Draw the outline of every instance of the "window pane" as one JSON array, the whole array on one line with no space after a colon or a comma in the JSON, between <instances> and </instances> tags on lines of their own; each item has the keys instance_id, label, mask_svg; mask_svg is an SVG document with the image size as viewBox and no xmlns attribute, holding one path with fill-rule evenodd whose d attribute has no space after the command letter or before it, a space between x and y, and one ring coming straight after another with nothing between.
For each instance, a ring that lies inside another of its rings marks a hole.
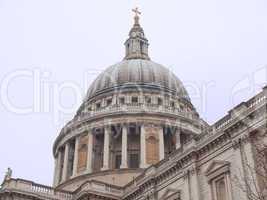
<instances>
[{"instance_id":1,"label":"window pane","mask_svg":"<svg viewBox=\"0 0 267 200\"><path fill-rule=\"evenodd\" d=\"M150 164L156 164L159 160L159 149L158 144L159 144L157 139L153 136L150 136L146 141L146 155L147 163Z\"/></svg>"},{"instance_id":2,"label":"window pane","mask_svg":"<svg viewBox=\"0 0 267 200\"><path fill-rule=\"evenodd\" d=\"M139 158L138 154L130 154L129 161L129 168L139 168Z\"/></svg>"},{"instance_id":3,"label":"window pane","mask_svg":"<svg viewBox=\"0 0 267 200\"><path fill-rule=\"evenodd\" d=\"M116 158L115 163L115 169L119 169L121 164L121 155L116 155L116 156L115 160Z\"/></svg>"},{"instance_id":4,"label":"window pane","mask_svg":"<svg viewBox=\"0 0 267 200\"><path fill-rule=\"evenodd\" d=\"M158 105L162 105L163 103L162 99L160 98L158 98Z\"/></svg>"},{"instance_id":5,"label":"window pane","mask_svg":"<svg viewBox=\"0 0 267 200\"><path fill-rule=\"evenodd\" d=\"M120 103L120 104L124 104L125 103L125 99L126 98L122 97L119 99Z\"/></svg>"},{"instance_id":6,"label":"window pane","mask_svg":"<svg viewBox=\"0 0 267 200\"><path fill-rule=\"evenodd\" d=\"M132 103L138 103L138 97L132 97Z\"/></svg>"},{"instance_id":7,"label":"window pane","mask_svg":"<svg viewBox=\"0 0 267 200\"><path fill-rule=\"evenodd\" d=\"M225 180L223 179L221 179L217 181L216 184L216 190L217 200L227 200L226 195L226 189Z\"/></svg>"},{"instance_id":8,"label":"window pane","mask_svg":"<svg viewBox=\"0 0 267 200\"><path fill-rule=\"evenodd\" d=\"M107 106L111 105L112 103L112 99L108 99L107 102Z\"/></svg>"}]
</instances>

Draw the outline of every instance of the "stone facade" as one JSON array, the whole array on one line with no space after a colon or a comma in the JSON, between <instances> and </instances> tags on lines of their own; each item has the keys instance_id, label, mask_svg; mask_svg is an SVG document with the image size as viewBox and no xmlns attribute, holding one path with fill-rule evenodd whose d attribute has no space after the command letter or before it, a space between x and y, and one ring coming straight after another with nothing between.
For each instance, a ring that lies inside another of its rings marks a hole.
<instances>
[{"instance_id":1,"label":"stone facade","mask_svg":"<svg viewBox=\"0 0 267 200\"><path fill-rule=\"evenodd\" d=\"M7 175L0 190L0 200L21 199L95 200L211 200L249 200L254 192L264 191L266 187L261 177L256 173L251 173L250 165L254 169L261 155L255 150L255 146L259 144L263 147L267 144L266 131L266 116L267 88L248 101L242 103L234 108L224 117L213 125L209 125L200 118L181 82L170 72L164 67L151 61L148 55L148 42L139 23L139 16L136 14L134 26L129 33L129 38L126 42L126 55L123 61L110 67L98 77L89 89L87 97L77 112L73 120L64 127L54 143L53 151L55 159L55 167L53 188L20 179L15 179ZM244 188L237 183L245 183ZM254 185L248 180L255 180Z\"/></svg>"}]
</instances>

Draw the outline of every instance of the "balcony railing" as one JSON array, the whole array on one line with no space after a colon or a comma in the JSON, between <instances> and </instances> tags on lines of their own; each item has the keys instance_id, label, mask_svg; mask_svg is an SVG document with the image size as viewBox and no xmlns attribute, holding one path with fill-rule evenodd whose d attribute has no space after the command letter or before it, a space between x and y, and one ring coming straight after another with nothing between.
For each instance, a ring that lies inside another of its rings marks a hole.
<instances>
[{"instance_id":1,"label":"balcony railing","mask_svg":"<svg viewBox=\"0 0 267 200\"><path fill-rule=\"evenodd\" d=\"M257 108L258 107L263 105L266 104L267 100L267 96L262 92L261 93L257 95L251 99L246 102L245 101L246 108L242 113L241 111L240 115ZM225 127L233 121L236 117L237 116L232 116L230 113L227 115L217 122L216 122L214 126L216 130L217 130L221 129ZM236 109L238 109L237 107Z\"/></svg>"},{"instance_id":2,"label":"balcony railing","mask_svg":"<svg viewBox=\"0 0 267 200\"><path fill-rule=\"evenodd\" d=\"M108 196L113 197L112 199L119 199L123 194L123 188L122 188L118 186L110 185L106 183L94 180L92 180L87 182L83 184L82 184L78 190L76 190L77 195L75 196L79 195L79 192L86 191L95 191L101 193L102 193Z\"/></svg>"},{"instance_id":3,"label":"balcony railing","mask_svg":"<svg viewBox=\"0 0 267 200\"><path fill-rule=\"evenodd\" d=\"M196 118L193 112L180 110L180 109L169 106L163 106L151 104L138 104L130 103L132 104L114 105L110 105L105 107L99 108L96 110L92 111L88 111L80 113L80 115L76 116L81 118L79 119L82 119L92 117L97 117L97 116L120 113L146 113L146 112L150 114L152 113L159 114L165 114L174 115L190 119L196 119Z\"/></svg>"}]
</instances>

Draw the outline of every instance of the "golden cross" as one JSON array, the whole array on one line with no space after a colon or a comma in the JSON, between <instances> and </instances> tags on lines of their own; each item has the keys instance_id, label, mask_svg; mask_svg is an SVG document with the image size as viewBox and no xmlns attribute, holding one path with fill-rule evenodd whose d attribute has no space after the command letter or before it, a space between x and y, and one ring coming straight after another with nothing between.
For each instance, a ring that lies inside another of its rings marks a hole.
<instances>
[{"instance_id":1,"label":"golden cross","mask_svg":"<svg viewBox=\"0 0 267 200\"><path fill-rule=\"evenodd\" d=\"M138 7L137 7L134 9L131 10L135 13L136 16L141 15L141 13L138 9Z\"/></svg>"}]
</instances>

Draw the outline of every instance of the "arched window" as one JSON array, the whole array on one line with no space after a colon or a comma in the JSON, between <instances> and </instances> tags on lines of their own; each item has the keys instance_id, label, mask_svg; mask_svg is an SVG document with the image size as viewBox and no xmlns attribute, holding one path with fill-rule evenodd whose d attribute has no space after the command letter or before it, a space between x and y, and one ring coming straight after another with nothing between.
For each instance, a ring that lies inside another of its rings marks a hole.
<instances>
[{"instance_id":1,"label":"arched window","mask_svg":"<svg viewBox=\"0 0 267 200\"><path fill-rule=\"evenodd\" d=\"M150 164L154 164L158 162L159 160L159 143L157 139L153 136L149 136L146 141L146 149L147 163Z\"/></svg>"},{"instance_id":2,"label":"arched window","mask_svg":"<svg viewBox=\"0 0 267 200\"><path fill-rule=\"evenodd\" d=\"M78 172L84 171L86 169L87 161L87 152L88 146L87 148L88 144L88 136L83 136L82 138L81 136L80 142L78 148Z\"/></svg>"}]
</instances>

